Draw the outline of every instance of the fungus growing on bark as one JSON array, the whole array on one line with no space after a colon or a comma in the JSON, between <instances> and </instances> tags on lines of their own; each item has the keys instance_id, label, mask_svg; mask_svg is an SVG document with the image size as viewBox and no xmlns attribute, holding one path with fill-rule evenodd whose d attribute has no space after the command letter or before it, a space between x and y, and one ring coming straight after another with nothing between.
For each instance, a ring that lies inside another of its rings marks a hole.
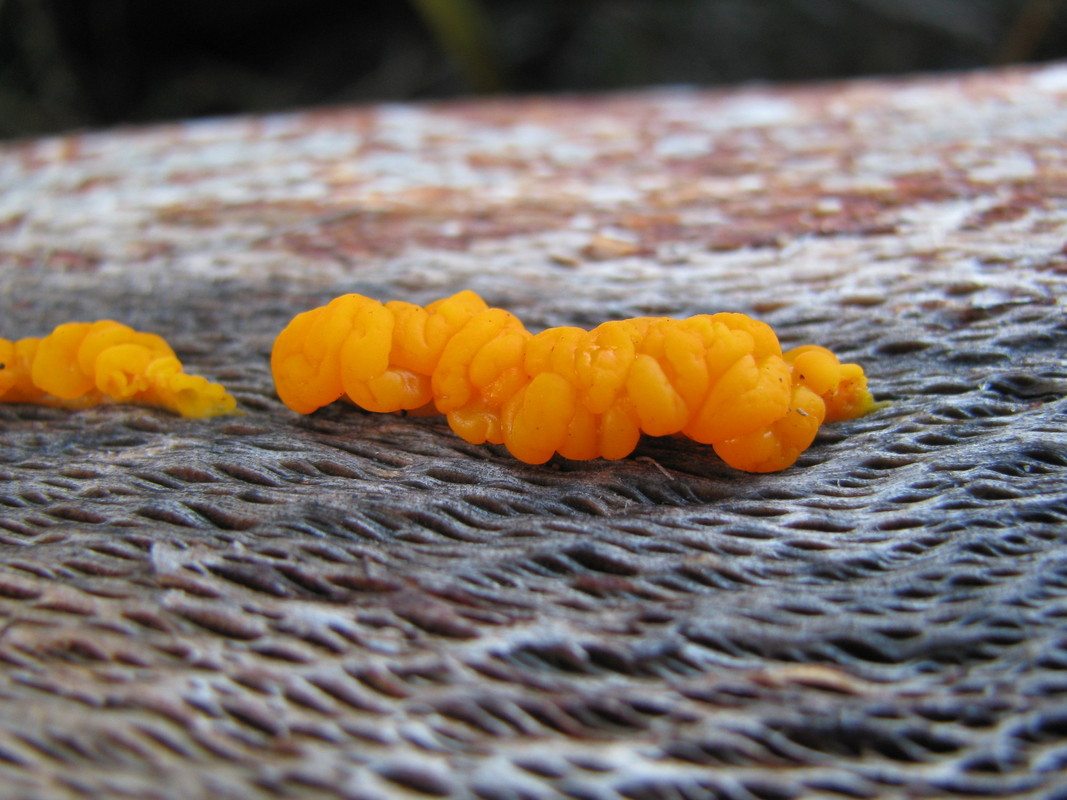
<instances>
[{"instance_id":1,"label":"fungus growing on bark","mask_svg":"<svg viewBox=\"0 0 1067 800\"><path fill-rule=\"evenodd\" d=\"M532 334L508 311L490 307L472 291L464 291L424 307L397 301L384 303L353 293L297 315L277 337L272 352L272 371L280 399L294 411L306 414L343 397L369 411L432 410L445 415L452 430L468 442L504 444L514 456L528 463L543 463L557 453L569 459L623 458L633 451L642 432L656 436L680 434L711 446L730 466L755 473L786 469L809 446L822 422L855 418L876 408L860 366L842 363L827 349L808 345L783 354L775 333L765 324L735 312L683 318L643 317L604 323L589 331L565 326Z\"/></svg>"},{"instance_id":2,"label":"fungus growing on bark","mask_svg":"<svg viewBox=\"0 0 1067 800\"><path fill-rule=\"evenodd\" d=\"M72 408L81 408L107 402L119 402L161 407L185 417L207 417L232 413L237 403L224 387L199 376L186 374L170 346L158 335L141 332L109 319L94 322L72 322L59 325L52 333L42 338L26 338L14 341L0 338L0 402L25 402Z\"/></svg>"}]
</instances>

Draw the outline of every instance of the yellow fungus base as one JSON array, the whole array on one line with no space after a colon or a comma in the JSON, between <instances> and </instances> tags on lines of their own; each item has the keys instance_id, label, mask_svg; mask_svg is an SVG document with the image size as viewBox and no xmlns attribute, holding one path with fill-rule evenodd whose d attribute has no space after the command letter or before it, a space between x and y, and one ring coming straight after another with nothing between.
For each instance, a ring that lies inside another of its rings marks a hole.
<instances>
[{"instance_id":1,"label":"yellow fungus base","mask_svg":"<svg viewBox=\"0 0 1067 800\"><path fill-rule=\"evenodd\" d=\"M94 322L73 322L60 325L50 334L42 338L26 338L15 341L0 338L0 402L24 402L71 408L81 408L107 402L119 402L161 407L185 417L210 417L235 412L236 401L222 386L199 376L185 374L172 349L162 338L154 334L140 332L114 321L102 320Z\"/></svg>"},{"instance_id":2,"label":"yellow fungus base","mask_svg":"<svg viewBox=\"0 0 1067 800\"><path fill-rule=\"evenodd\" d=\"M425 411L430 406L446 416L454 432L471 443L503 443L514 456L528 463L543 463L557 453L571 459L622 458L632 453L642 433L660 436L680 433L711 446L730 466L755 473L786 469L809 446L822 422L855 418L876 408L860 366L842 363L826 348L806 345L783 354L776 336L768 326L739 313L701 315L681 320L653 316L608 322L588 331L568 326L532 334L508 311L489 307L472 291L465 291L423 307L401 302L384 303L352 293L296 316L277 338L272 351L272 372L280 399L293 410L306 414L343 397L370 411Z\"/></svg>"}]
</instances>

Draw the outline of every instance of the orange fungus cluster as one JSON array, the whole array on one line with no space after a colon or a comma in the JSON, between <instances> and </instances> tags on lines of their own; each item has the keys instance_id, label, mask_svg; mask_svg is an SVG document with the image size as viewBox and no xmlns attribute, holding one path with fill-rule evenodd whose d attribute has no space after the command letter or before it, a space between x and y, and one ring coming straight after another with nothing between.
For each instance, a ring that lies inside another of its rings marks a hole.
<instances>
[{"instance_id":1,"label":"orange fungus cluster","mask_svg":"<svg viewBox=\"0 0 1067 800\"><path fill-rule=\"evenodd\" d=\"M306 414L343 397L372 412L430 409L445 414L453 431L468 442L504 444L514 456L528 463L543 463L557 453L569 459L622 458L633 451L642 433L658 436L680 434L711 446L726 463L744 471L767 472L785 469L811 444L821 423L863 416L875 407L860 366L842 363L828 349L808 345L783 353L771 328L742 314L724 313L679 319L644 317L604 323L591 330L563 326L532 334L509 311L491 307L469 290L422 307L398 300L384 303L352 293L296 316L277 338L272 351L272 370L278 394L289 408Z\"/></svg>"},{"instance_id":2,"label":"orange fungus cluster","mask_svg":"<svg viewBox=\"0 0 1067 800\"><path fill-rule=\"evenodd\" d=\"M199 376L186 374L170 346L158 335L137 331L118 322L102 320L94 322L71 322L60 325L50 334L42 338L26 338L15 341L0 338L0 402L24 402L78 408L109 402L125 402L161 407L186 417L209 417L233 412L237 403L223 387Z\"/></svg>"}]
</instances>

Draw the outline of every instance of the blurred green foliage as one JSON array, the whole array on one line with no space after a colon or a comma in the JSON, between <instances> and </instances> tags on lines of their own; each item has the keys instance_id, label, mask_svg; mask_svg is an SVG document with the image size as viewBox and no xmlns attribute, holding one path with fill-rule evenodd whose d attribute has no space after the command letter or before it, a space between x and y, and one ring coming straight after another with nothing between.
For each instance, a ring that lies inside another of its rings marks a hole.
<instances>
[{"instance_id":1,"label":"blurred green foliage","mask_svg":"<svg viewBox=\"0 0 1067 800\"><path fill-rule=\"evenodd\" d=\"M870 74L967 68L1014 61L1045 60L1067 56L1067 0L413 0L409 3L365 0L0 0L0 138L80 127L359 101L445 97L471 92L543 92L604 90L668 83L715 85L753 80L796 81Z\"/></svg>"}]
</instances>

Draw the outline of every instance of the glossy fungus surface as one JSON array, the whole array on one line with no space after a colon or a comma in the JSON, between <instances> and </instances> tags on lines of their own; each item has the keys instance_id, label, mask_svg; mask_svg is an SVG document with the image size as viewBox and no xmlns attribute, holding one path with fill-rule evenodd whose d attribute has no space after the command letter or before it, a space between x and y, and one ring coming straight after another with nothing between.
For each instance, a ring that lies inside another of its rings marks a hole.
<instances>
[{"instance_id":1,"label":"glossy fungus surface","mask_svg":"<svg viewBox=\"0 0 1067 800\"><path fill-rule=\"evenodd\" d=\"M107 402L122 402L161 407L185 417L207 417L233 413L237 403L224 387L199 376L186 374L170 346L158 335L138 331L109 319L94 322L71 322L60 325L44 338L0 339L0 402L20 402L79 408Z\"/></svg>"},{"instance_id":2,"label":"glossy fungus surface","mask_svg":"<svg viewBox=\"0 0 1067 800\"><path fill-rule=\"evenodd\" d=\"M826 348L806 345L783 354L776 335L767 325L738 313L723 313L686 318L644 317L606 322L590 330L558 326L533 335L508 311L490 307L472 291L464 291L422 307L405 302L381 302L356 294L340 296L326 305L297 315L275 340L271 367L279 397L293 410L306 414L344 397L365 410L384 412L430 408L445 415L453 431L468 442L504 444L514 456L527 463L543 463L557 453L570 459L621 458L631 454L642 433L658 436L681 434L712 447L730 466L755 473L786 469L811 444L821 423L859 417L875 407L861 367L842 363Z\"/></svg>"}]
</instances>

